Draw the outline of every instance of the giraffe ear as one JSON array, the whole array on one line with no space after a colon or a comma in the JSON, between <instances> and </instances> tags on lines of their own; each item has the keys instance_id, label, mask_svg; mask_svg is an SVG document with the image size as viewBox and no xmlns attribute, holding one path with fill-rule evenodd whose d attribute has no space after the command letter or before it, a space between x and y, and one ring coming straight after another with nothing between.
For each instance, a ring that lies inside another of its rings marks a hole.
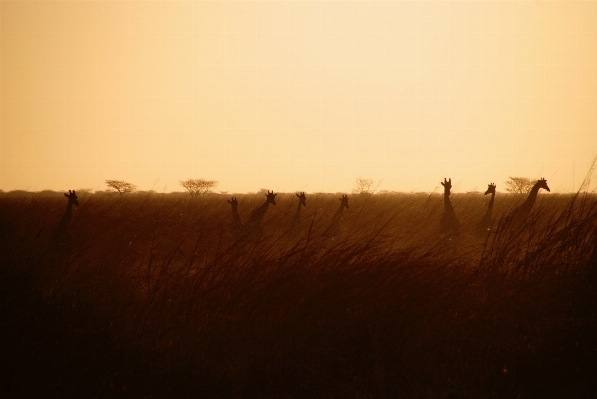
<instances>
[{"instance_id":1,"label":"giraffe ear","mask_svg":"<svg viewBox=\"0 0 597 399\"><path fill-rule=\"evenodd\" d=\"M68 198L70 196L68 194L64 193L64 196Z\"/></svg>"}]
</instances>

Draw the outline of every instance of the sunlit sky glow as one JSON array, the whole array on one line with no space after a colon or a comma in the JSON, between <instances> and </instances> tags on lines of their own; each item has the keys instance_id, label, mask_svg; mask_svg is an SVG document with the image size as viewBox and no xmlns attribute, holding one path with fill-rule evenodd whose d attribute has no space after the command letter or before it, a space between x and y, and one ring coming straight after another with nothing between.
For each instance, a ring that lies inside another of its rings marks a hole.
<instances>
[{"instance_id":1,"label":"sunlit sky glow","mask_svg":"<svg viewBox=\"0 0 597 399\"><path fill-rule=\"evenodd\" d=\"M546 177L553 192L577 190L597 151L597 1L298 1L101 1L1 1L1 85L0 190L30 190L105 189L104 179L124 179L144 190L183 191L178 180L201 177L220 181L219 191L244 192L266 188L278 191L351 191L357 176L373 179L381 190L433 191L444 177L452 177L455 192L484 189L492 181L502 190L507 176Z\"/></svg>"}]
</instances>

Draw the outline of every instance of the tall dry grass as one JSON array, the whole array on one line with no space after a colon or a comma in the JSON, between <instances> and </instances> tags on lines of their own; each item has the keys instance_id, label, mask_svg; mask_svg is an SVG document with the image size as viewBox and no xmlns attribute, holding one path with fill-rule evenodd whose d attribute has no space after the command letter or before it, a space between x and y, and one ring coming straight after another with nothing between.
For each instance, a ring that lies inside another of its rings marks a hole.
<instances>
[{"instance_id":1,"label":"tall dry grass","mask_svg":"<svg viewBox=\"0 0 597 399\"><path fill-rule=\"evenodd\" d=\"M501 227L481 238L473 235L474 226L484 213L488 198L478 194L452 194L452 203L464 229L458 237L439 237L439 223L443 209L442 195L398 194L352 196L338 236L329 238L323 234L339 204L336 194L309 195L300 228L289 235L288 226L297 206L294 194L280 194L265 216L262 235L242 239L229 236L230 208L224 196L213 194L198 198L175 194L149 193L118 197L98 194L81 194L69 228L72 244L67 248L48 245L48 239L67 206L61 193L7 193L0 196L3 357L2 388L6 395L17 397L49 392L54 396L143 397L405 397L409 398L562 397L591 397L597 390L597 196L589 191L571 195L541 194L524 229L517 231ZM523 198L497 193L494 211L495 224ZM238 195L240 216L243 220L264 201L263 195Z\"/></svg>"}]
</instances>

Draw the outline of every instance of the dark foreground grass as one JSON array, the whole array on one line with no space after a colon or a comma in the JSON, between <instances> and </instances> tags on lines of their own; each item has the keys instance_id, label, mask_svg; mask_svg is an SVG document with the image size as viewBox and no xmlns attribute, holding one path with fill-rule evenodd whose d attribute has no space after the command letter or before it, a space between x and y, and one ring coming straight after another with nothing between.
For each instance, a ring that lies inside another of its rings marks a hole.
<instances>
[{"instance_id":1,"label":"dark foreground grass","mask_svg":"<svg viewBox=\"0 0 597 399\"><path fill-rule=\"evenodd\" d=\"M325 230L339 203L335 195L309 195L300 228L289 235L286 230L296 206L294 194L280 194L266 216L262 235L237 241L229 236L230 208L222 195L193 199L181 195L141 194L126 196L81 195L70 226L71 241L52 246L49 239L67 204L61 193L10 193L0 195L2 349L1 397L158 397L501 398L596 397L597 381L597 197L591 193L572 195L541 195L523 231L501 230L481 238L469 234L484 212L487 198L476 194L454 195L452 200L464 230L459 237L438 237L437 232L442 209L441 196L409 194L352 196L339 237L325 238ZM264 200L263 195L239 196L239 212L243 219ZM495 215L505 214L521 198L497 194Z\"/></svg>"}]
</instances>

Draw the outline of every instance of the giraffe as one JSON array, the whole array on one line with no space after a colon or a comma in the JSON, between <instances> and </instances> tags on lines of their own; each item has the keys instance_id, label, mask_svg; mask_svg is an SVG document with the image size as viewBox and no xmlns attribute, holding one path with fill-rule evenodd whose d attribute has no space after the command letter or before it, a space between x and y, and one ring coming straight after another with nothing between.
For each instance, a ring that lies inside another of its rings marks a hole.
<instances>
[{"instance_id":1,"label":"giraffe","mask_svg":"<svg viewBox=\"0 0 597 399\"><path fill-rule=\"evenodd\" d=\"M266 195L266 201L259 207L252 211L248 221L242 226L242 232L246 235L253 234L251 233L261 232L261 222L270 204L276 205L275 198L277 194L272 191L270 194L269 190Z\"/></svg>"},{"instance_id":2,"label":"giraffe","mask_svg":"<svg viewBox=\"0 0 597 399\"><path fill-rule=\"evenodd\" d=\"M296 211L293 217L288 225L285 235L287 239L293 241L302 237L303 233L303 226L301 220L301 208L306 206L306 197L304 191L296 194L299 200Z\"/></svg>"},{"instance_id":3,"label":"giraffe","mask_svg":"<svg viewBox=\"0 0 597 399\"><path fill-rule=\"evenodd\" d=\"M476 235L484 235L490 230L492 221L492 213L496 191L496 184L492 183L488 185L488 190L483 194L486 195L491 194L491 198L486 212L481 220L477 225L475 231Z\"/></svg>"},{"instance_id":4,"label":"giraffe","mask_svg":"<svg viewBox=\"0 0 597 399\"><path fill-rule=\"evenodd\" d=\"M238 236L242 228L242 223L237 210L238 206L238 202L235 196L230 199L226 201L231 205L232 217L232 222L229 228L229 234L234 237Z\"/></svg>"},{"instance_id":5,"label":"giraffe","mask_svg":"<svg viewBox=\"0 0 597 399\"><path fill-rule=\"evenodd\" d=\"M42 288L42 295L46 297L52 296L62 286L65 277L69 272L69 268L71 264L70 260L72 248L72 240L68 230L72 217L72 205L79 206L79 204L75 190L69 190L68 194L64 193L64 196L68 199L67 208L58 225L54 231L50 234L48 245L48 268L43 273L44 286Z\"/></svg>"},{"instance_id":6,"label":"giraffe","mask_svg":"<svg viewBox=\"0 0 597 399\"><path fill-rule=\"evenodd\" d=\"M444 212L440 222L440 233L445 235L456 234L460 233L460 224L456 216L449 197L450 195L450 191L452 186L451 181L451 177L448 181L444 177L444 182L440 182L444 188Z\"/></svg>"},{"instance_id":7,"label":"giraffe","mask_svg":"<svg viewBox=\"0 0 597 399\"><path fill-rule=\"evenodd\" d=\"M349 208L348 203L349 198L345 195L338 199L340 200L340 205L338 211L335 213L329 226L325 232L324 235L328 237L334 237L340 233L340 222L345 208L347 209Z\"/></svg>"},{"instance_id":8,"label":"giraffe","mask_svg":"<svg viewBox=\"0 0 597 399\"><path fill-rule=\"evenodd\" d=\"M290 223L289 228L291 229L296 227L300 224L301 220L300 218L301 214L301 209L302 207L306 207L306 197L304 192L299 193L301 194L297 193L296 195L299 199L297 209L293 218Z\"/></svg>"},{"instance_id":9,"label":"giraffe","mask_svg":"<svg viewBox=\"0 0 597 399\"><path fill-rule=\"evenodd\" d=\"M544 178L540 178L531 189L526 200L522 204L515 208L513 212L506 216L501 223L506 228L521 229L530 214L536 200L539 190L542 188L550 192L547 182Z\"/></svg>"},{"instance_id":10,"label":"giraffe","mask_svg":"<svg viewBox=\"0 0 597 399\"><path fill-rule=\"evenodd\" d=\"M78 198L74 189L73 191L69 190L69 194L64 193L64 197L68 198L68 202L66 210L59 223L59 224L52 234L50 238L50 243L52 247L65 246L67 249L70 248L71 240L70 235L68 232L68 227L70 223L72 216L72 205L79 206Z\"/></svg>"}]
</instances>

